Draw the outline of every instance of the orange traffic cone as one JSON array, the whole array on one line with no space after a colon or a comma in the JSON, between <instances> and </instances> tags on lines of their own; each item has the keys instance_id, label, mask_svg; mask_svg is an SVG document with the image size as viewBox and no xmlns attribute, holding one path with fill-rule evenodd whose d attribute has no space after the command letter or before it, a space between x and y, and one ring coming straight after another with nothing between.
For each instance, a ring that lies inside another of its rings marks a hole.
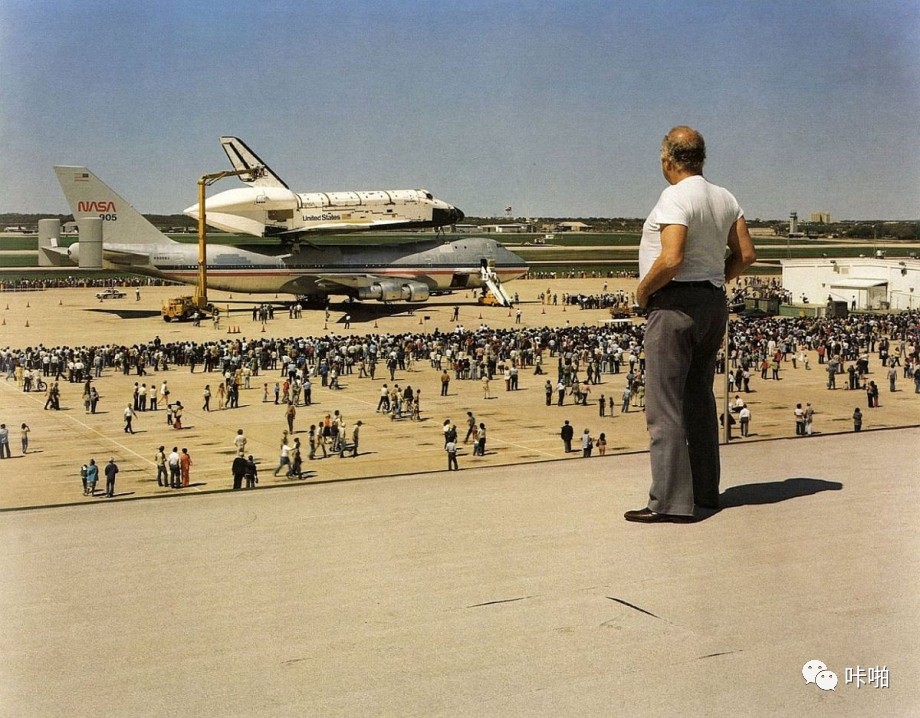
<instances>
[{"instance_id":1,"label":"orange traffic cone","mask_svg":"<svg viewBox=\"0 0 920 718\"><path fill-rule=\"evenodd\" d=\"M378 328L378 324L376 319L374 323L374 328Z\"/></svg>"},{"instance_id":2,"label":"orange traffic cone","mask_svg":"<svg viewBox=\"0 0 920 718\"><path fill-rule=\"evenodd\" d=\"M420 315L419 320L419 325L422 325L423 323L422 317Z\"/></svg>"},{"instance_id":3,"label":"orange traffic cone","mask_svg":"<svg viewBox=\"0 0 920 718\"><path fill-rule=\"evenodd\" d=\"M25 323L25 327L28 328L30 326L29 323L28 318Z\"/></svg>"},{"instance_id":4,"label":"orange traffic cone","mask_svg":"<svg viewBox=\"0 0 920 718\"><path fill-rule=\"evenodd\" d=\"M6 324L5 315L2 320L2 325L5 326Z\"/></svg>"}]
</instances>

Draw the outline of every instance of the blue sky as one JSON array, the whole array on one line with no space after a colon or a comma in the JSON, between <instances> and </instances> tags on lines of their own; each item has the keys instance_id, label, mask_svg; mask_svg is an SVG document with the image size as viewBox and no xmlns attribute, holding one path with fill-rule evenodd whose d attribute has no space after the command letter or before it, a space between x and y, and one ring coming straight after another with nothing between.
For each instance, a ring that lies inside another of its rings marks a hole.
<instances>
[{"instance_id":1,"label":"blue sky","mask_svg":"<svg viewBox=\"0 0 920 718\"><path fill-rule=\"evenodd\" d=\"M645 216L663 187L657 153L662 135L674 124L691 124L706 136L709 158L705 174L734 191L749 218L776 218L827 210L837 219L920 219L920 159L916 144L920 111L920 5L914 0L641 1L457 0L450 2L266 0L227 2L63 0L1 0L0 5L0 139L6 179L0 190L0 211L67 213L52 164L85 164L145 213L173 213L194 203L198 175L229 167L217 140L222 133L240 136L296 191L424 187L476 216L501 215L508 204L518 216ZM237 186L231 178L213 191Z\"/></svg>"}]
</instances>

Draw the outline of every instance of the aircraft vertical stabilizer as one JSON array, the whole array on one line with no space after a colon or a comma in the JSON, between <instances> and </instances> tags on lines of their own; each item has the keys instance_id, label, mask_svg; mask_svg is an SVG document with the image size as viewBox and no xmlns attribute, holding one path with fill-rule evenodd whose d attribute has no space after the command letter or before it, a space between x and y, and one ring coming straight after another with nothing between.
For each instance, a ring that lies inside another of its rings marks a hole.
<instances>
[{"instance_id":1,"label":"aircraft vertical stabilizer","mask_svg":"<svg viewBox=\"0 0 920 718\"><path fill-rule=\"evenodd\" d=\"M276 187L290 189L243 141L236 137L224 136L219 139L223 148L235 170L259 169L251 175L243 175L239 178L248 184L260 187Z\"/></svg>"},{"instance_id":2,"label":"aircraft vertical stabilizer","mask_svg":"<svg viewBox=\"0 0 920 718\"><path fill-rule=\"evenodd\" d=\"M161 244L173 243L138 211L85 167L79 166L55 166L54 168L67 201L75 220L87 217L100 217L103 221L103 243L132 244Z\"/></svg>"}]
</instances>

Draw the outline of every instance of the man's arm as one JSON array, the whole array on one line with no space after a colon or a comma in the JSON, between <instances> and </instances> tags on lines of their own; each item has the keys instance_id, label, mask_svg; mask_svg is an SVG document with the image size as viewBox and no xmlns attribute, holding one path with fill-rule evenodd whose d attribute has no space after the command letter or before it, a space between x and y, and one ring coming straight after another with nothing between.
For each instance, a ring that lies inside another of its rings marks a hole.
<instances>
[{"instance_id":1,"label":"man's arm","mask_svg":"<svg viewBox=\"0 0 920 718\"><path fill-rule=\"evenodd\" d=\"M727 242L730 254L726 259L725 267L726 283L741 275L744 270L756 261L756 251L743 216L736 221L730 230Z\"/></svg>"},{"instance_id":2,"label":"man's arm","mask_svg":"<svg viewBox=\"0 0 920 718\"><path fill-rule=\"evenodd\" d=\"M661 225L660 236L662 251L638 286L636 293L637 304L641 307L645 307L650 296L670 282L677 274L683 262L688 230L687 226L676 224Z\"/></svg>"}]
</instances>

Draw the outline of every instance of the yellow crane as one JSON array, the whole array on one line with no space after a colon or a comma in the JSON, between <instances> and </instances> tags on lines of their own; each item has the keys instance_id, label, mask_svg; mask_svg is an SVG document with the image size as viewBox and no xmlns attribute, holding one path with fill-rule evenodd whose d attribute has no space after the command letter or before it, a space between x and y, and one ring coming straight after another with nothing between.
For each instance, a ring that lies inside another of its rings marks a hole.
<instances>
[{"instance_id":1,"label":"yellow crane","mask_svg":"<svg viewBox=\"0 0 920 718\"><path fill-rule=\"evenodd\" d=\"M163 321L186 320L191 319L196 313L201 317L211 313L213 308L208 301L207 266L207 232L205 202L205 188L224 178L247 175L254 179L258 178L265 171L262 166L244 169L223 171L203 174L198 181L198 281L192 296L184 296L167 299L162 306Z\"/></svg>"}]
</instances>

